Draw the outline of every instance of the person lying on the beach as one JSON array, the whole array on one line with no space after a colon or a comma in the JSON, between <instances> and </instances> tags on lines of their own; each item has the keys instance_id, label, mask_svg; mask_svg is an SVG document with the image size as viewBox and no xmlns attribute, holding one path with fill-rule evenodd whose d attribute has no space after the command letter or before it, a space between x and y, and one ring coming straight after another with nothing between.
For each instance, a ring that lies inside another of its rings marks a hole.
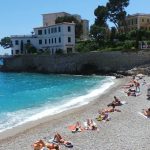
<instances>
[{"instance_id":1,"label":"person lying on the beach","mask_svg":"<svg viewBox=\"0 0 150 150\"><path fill-rule=\"evenodd\" d=\"M99 111L99 115L96 119L98 120L96 121L103 121L101 120L108 121L110 120L109 114L108 116L108 113L101 111Z\"/></svg>"},{"instance_id":2,"label":"person lying on the beach","mask_svg":"<svg viewBox=\"0 0 150 150\"><path fill-rule=\"evenodd\" d=\"M79 121L77 121L75 125L73 130L72 131L73 133L77 132L81 132L82 130L82 129L81 125Z\"/></svg>"},{"instance_id":3,"label":"person lying on the beach","mask_svg":"<svg viewBox=\"0 0 150 150\"><path fill-rule=\"evenodd\" d=\"M147 109L143 111L143 112L145 116L150 117L150 108Z\"/></svg>"},{"instance_id":4,"label":"person lying on the beach","mask_svg":"<svg viewBox=\"0 0 150 150\"><path fill-rule=\"evenodd\" d=\"M48 150L59 150L59 146L57 144L51 143L46 143L42 140L40 140L38 141L33 144L34 150L41 150L43 148L48 148Z\"/></svg>"},{"instance_id":5,"label":"person lying on the beach","mask_svg":"<svg viewBox=\"0 0 150 150\"><path fill-rule=\"evenodd\" d=\"M121 112L121 110L117 109L116 109L114 104L113 104L107 108L103 109L102 111L106 113L111 112L118 111L116 112Z\"/></svg>"},{"instance_id":6,"label":"person lying on the beach","mask_svg":"<svg viewBox=\"0 0 150 150\"><path fill-rule=\"evenodd\" d=\"M129 88L134 87L134 83L132 82L130 83L129 83L123 86L123 88Z\"/></svg>"},{"instance_id":7,"label":"person lying on the beach","mask_svg":"<svg viewBox=\"0 0 150 150\"><path fill-rule=\"evenodd\" d=\"M87 119L87 121L85 123L85 129L88 130L98 130L98 128L95 122L91 119Z\"/></svg>"},{"instance_id":8,"label":"person lying on the beach","mask_svg":"<svg viewBox=\"0 0 150 150\"><path fill-rule=\"evenodd\" d=\"M129 89L126 91L124 92L127 93L127 96L136 96L136 90L134 89Z\"/></svg>"},{"instance_id":9,"label":"person lying on the beach","mask_svg":"<svg viewBox=\"0 0 150 150\"><path fill-rule=\"evenodd\" d=\"M63 139L61 135L58 133L56 133L54 137L53 141L64 145L67 147L73 147L72 143Z\"/></svg>"},{"instance_id":10,"label":"person lying on the beach","mask_svg":"<svg viewBox=\"0 0 150 150\"><path fill-rule=\"evenodd\" d=\"M113 105L114 104L116 106L121 106L122 104L120 100L115 96L114 97L115 100L111 103L107 105L108 107Z\"/></svg>"}]
</instances>

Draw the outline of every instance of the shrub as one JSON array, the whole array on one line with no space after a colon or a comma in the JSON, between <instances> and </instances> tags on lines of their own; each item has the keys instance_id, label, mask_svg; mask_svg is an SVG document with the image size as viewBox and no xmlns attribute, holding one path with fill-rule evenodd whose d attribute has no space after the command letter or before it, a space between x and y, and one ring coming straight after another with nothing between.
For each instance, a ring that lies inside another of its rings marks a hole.
<instances>
[{"instance_id":1,"label":"shrub","mask_svg":"<svg viewBox=\"0 0 150 150\"><path fill-rule=\"evenodd\" d=\"M59 55L62 54L63 54L63 50L61 49L57 49L55 53Z\"/></svg>"}]
</instances>

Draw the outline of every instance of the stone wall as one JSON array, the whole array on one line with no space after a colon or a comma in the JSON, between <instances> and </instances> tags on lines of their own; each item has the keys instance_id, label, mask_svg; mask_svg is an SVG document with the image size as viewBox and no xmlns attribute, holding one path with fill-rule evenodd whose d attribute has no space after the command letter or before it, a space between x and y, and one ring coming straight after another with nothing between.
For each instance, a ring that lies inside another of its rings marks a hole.
<instances>
[{"instance_id":1,"label":"stone wall","mask_svg":"<svg viewBox=\"0 0 150 150\"><path fill-rule=\"evenodd\" d=\"M94 73L111 72L124 71L140 65L146 64L150 63L150 52L143 51L137 52L139 53L133 52L121 52L117 51L119 52L95 52L83 53L78 53L67 55L55 55L49 56L45 55L35 55L17 56L5 59L4 61L4 65L3 69L6 71L30 71L34 72L51 73L66 73L73 74Z\"/></svg>"}]
</instances>

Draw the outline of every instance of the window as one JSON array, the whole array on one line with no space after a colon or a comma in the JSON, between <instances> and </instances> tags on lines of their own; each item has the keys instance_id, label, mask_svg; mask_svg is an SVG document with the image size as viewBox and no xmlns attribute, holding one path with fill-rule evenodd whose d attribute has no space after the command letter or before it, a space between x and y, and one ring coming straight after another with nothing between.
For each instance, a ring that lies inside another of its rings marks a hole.
<instances>
[{"instance_id":1,"label":"window","mask_svg":"<svg viewBox=\"0 0 150 150\"><path fill-rule=\"evenodd\" d=\"M58 32L61 32L61 27L58 27Z\"/></svg>"},{"instance_id":2,"label":"window","mask_svg":"<svg viewBox=\"0 0 150 150\"><path fill-rule=\"evenodd\" d=\"M50 29L48 29L48 33L50 34Z\"/></svg>"},{"instance_id":3,"label":"window","mask_svg":"<svg viewBox=\"0 0 150 150\"><path fill-rule=\"evenodd\" d=\"M19 50L15 50L15 53L18 54L19 54Z\"/></svg>"},{"instance_id":4,"label":"window","mask_svg":"<svg viewBox=\"0 0 150 150\"><path fill-rule=\"evenodd\" d=\"M50 45L51 41L49 38L49 43Z\"/></svg>"},{"instance_id":5,"label":"window","mask_svg":"<svg viewBox=\"0 0 150 150\"><path fill-rule=\"evenodd\" d=\"M149 19L147 19L147 22L149 22Z\"/></svg>"},{"instance_id":6,"label":"window","mask_svg":"<svg viewBox=\"0 0 150 150\"><path fill-rule=\"evenodd\" d=\"M59 43L61 43L61 37L59 37Z\"/></svg>"},{"instance_id":7,"label":"window","mask_svg":"<svg viewBox=\"0 0 150 150\"><path fill-rule=\"evenodd\" d=\"M47 30L45 28L44 33L47 34Z\"/></svg>"},{"instance_id":8,"label":"window","mask_svg":"<svg viewBox=\"0 0 150 150\"><path fill-rule=\"evenodd\" d=\"M39 40L39 44L41 45L42 44L42 40Z\"/></svg>"},{"instance_id":9,"label":"window","mask_svg":"<svg viewBox=\"0 0 150 150\"><path fill-rule=\"evenodd\" d=\"M132 26L133 24L133 18L132 20Z\"/></svg>"},{"instance_id":10,"label":"window","mask_svg":"<svg viewBox=\"0 0 150 150\"><path fill-rule=\"evenodd\" d=\"M142 19L142 22L144 22L144 19Z\"/></svg>"},{"instance_id":11,"label":"window","mask_svg":"<svg viewBox=\"0 0 150 150\"><path fill-rule=\"evenodd\" d=\"M15 45L19 45L19 41L17 40L15 40Z\"/></svg>"},{"instance_id":12,"label":"window","mask_svg":"<svg viewBox=\"0 0 150 150\"><path fill-rule=\"evenodd\" d=\"M56 42L56 37L55 39L55 44Z\"/></svg>"},{"instance_id":13,"label":"window","mask_svg":"<svg viewBox=\"0 0 150 150\"><path fill-rule=\"evenodd\" d=\"M42 30L38 30L38 35L42 35Z\"/></svg>"},{"instance_id":14,"label":"window","mask_svg":"<svg viewBox=\"0 0 150 150\"><path fill-rule=\"evenodd\" d=\"M30 40L26 40L28 41L26 42L30 44Z\"/></svg>"},{"instance_id":15,"label":"window","mask_svg":"<svg viewBox=\"0 0 150 150\"><path fill-rule=\"evenodd\" d=\"M72 27L68 26L68 32L71 32L71 28Z\"/></svg>"},{"instance_id":16,"label":"window","mask_svg":"<svg viewBox=\"0 0 150 150\"><path fill-rule=\"evenodd\" d=\"M45 39L45 44L47 44L47 39Z\"/></svg>"},{"instance_id":17,"label":"window","mask_svg":"<svg viewBox=\"0 0 150 150\"><path fill-rule=\"evenodd\" d=\"M68 43L72 42L71 41L71 37L68 37Z\"/></svg>"},{"instance_id":18,"label":"window","mask_svg":"<svg viewBox=\"0 0 150 150\"><path fill-rule=\"evenodd\" d=\"M53 37L52 39L52 45L53 43Z\"/></svg>"},{"instance_id":19,"label":"window","mask_svg":"<svg viewBox=\"0 0 150 150\"><path fill-rule=\"evenodd\" d=\"M51 28L51 33L53 33L53 28Z\"/></svg>"},{"instance_id":20,"label":"window","mask_svg":"<svg viewBox=\"0 0 150 150\"><path fill-rule=\"evenodd\" d=\"M55 28L55 34L57 32L57 28L55 26L54 30Z\"/></svg>"},{"instance_id":21,"label":"window","mask_svg":"<svg viewBox=\"0 0 150 150\"><path fill-rule=\"evenodd\" d=\"M137 24L137 17L135 20L135 24Z\"/></svg>"}]
</instances>

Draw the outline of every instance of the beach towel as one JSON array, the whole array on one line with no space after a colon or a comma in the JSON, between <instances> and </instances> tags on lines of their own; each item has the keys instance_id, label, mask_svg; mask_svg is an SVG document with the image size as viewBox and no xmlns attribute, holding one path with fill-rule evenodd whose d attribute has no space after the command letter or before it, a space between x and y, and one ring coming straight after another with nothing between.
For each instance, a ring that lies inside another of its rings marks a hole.
<instances>
[{"instance_id":1,"label":"beach towel","mask_svg":"<svg viewBox=\"0 0 150 150\"><path fill-rule=\"evenodd\" d=\"M105 116L103 118L100 114L96 119L98 121L103 121L104 122L112 120L111 119L108 114L109 113L105 113Z\"/></svg>"},{"instance_id":2,"label":"beach towel","mask_svg":"<svg viewBox=\"0 0 150 150\"><path fill-rule=\"evenodd\" d=\"M46 147L44 147L40 150L50 150Z\"/></svg>"},{"instance_id":3,"label":"beach towel","mask_svg":"<svg viewBox=\"0 0 150 150\"><path fill-rule=\"evenodd\" d=\"M150 119L150 117L145 116L142 112L138 112L138 114L147 119Z\"/></svg>"},{"instance_id":4,"label":"beach towel","mask_svg":"<svg viewBox=\"0 0 150 150\"><path fill-rule=\"evenodd\" d=\"M125 101L121 101L122 106L123 105L128 103Z\"/></svg>"},{"instance_id":5,"label":"beach towel","mask_svg":"<svg viewBox=\"0 0 150 150\"><path fill-rule=\"evenodd\" d=\"M142 95L142 93L136 93L136 96L138 96Z\"/></svg>"},{"instance_id":6,"label":"beach towel","mask_svg":"<svg viewBox=\"0 0 150 150\"><path fill-rule=\"evenodd\" d=\"M54 140L54 138L49 138L48 141L50 143L57 144L61 144L65 146L65 147L72 148L73 146L73 144L69 141L65 141L64 143L60 143Z\"/></svg>"},{"instance_id":7,"label":"beach towel","mask_svg":"<svg viewBox=\"0 0 150 150\"><path fill-rule=\"evenodd\" d=\"M69 128L68 129L73 132L75 133L76 132L80 132L84 130L84 128L80 127L82 128L78 128L80 129L76 131L76 125L71 125L67 127Z\"/></svg>"},{"instance_id":8,"label":"beach towel","mask_svg":"<svg viewBox=\"0 0 150 150\"><path fill-rule=\"evenodd\" d=\"M88 130L88 125L86 121L85 120L84 125L86 130ZM96 124L93 120L93 124L96 128L98 126Z\"/></svg>"}]
</instances>

